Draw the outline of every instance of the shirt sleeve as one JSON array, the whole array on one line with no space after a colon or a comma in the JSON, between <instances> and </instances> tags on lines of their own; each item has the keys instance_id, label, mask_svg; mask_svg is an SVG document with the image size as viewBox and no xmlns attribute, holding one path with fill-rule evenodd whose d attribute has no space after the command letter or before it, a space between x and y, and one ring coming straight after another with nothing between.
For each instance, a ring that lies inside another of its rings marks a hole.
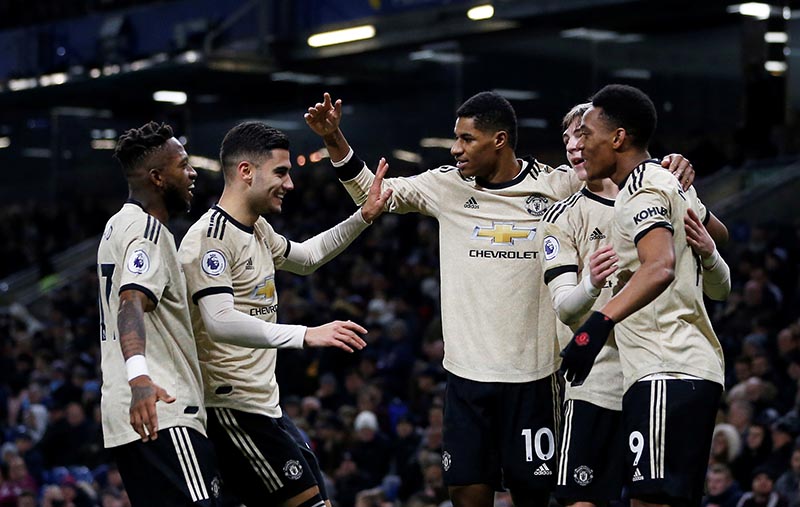
<instances>
[{"instance_id":1,"label":"shirt sleeve","mask_svg":"<svg viewBox=\"0 0 800 507\"><path fill-rule=\"evenodd\" d=\"M204 297L198 301L200 313L209 335L212 340L244 347L259 348L303 348L306 326L279 324L266 322L246 314L235 309L233 296L229 294L212 294Z\"/></svg>"},{"instance_id":2,"label":"shirt sleeve","mask_svg":"<svg viewBox=\"0 0 800 507\"><path fill-rule=\"evenodd\" d=\"M542 262L545 282L550 292L554 309L562 322L568 325L574 325L591 308L599 292L591 293L587 291L583 282L579 283L580 259L574 236L553 223L545 222L541 225L544 236Z\"/></svg>"},{"instance_id":3,"label":"shirt sleeve","mask_svg":"<svg viewBox=\"0 0 800 507\"><path fill-rule=\"evenodd\" d=\"M708 259L702 259L703 273L703 291L706 296L715 301L725 301L730 293L731 289L730 268L716 249Z\"/></svg>"},{"instance_id":4,"label":"shirt sleeve","mask_svg":"<svg viewBox=\"0 0 800 507\"><path fill-rule=\"evenodd\" d=\"M225 293L233 295L232 268L235 259L230 249L222 240L206 234L202 231L190 230L184 239L179 252L179 259L182 265L187 284L187 291L195 305L199 299L207 295Z\"/></svg>"},{"instance_id":5,"label":"shirt sleeve","mask_svg":"<svg viewBox=\"0 0 800 507\"><path fill-rule=\"evenodd\" d=\"M137 221L127 229L124 244L124 259L125 265L121 272L119 293L128 290L137 290L145 294L154 304L158 304L165 288L169 282L169 270L164 266L163 249L169 247L166 235L161 235L163 225L148 214L146 224L142 221Z\"/></svg>"},{"instance_id":6,"label":"shirt sleeve","mask_svg":"<svg viewBox=\"0 0 800 507\"><path fill-rule=\"evenodd\" d=\"M386 211L401 214L416 212L431 216L438 216L438 188L436 175L457 170L449 166L444 166L415 176L384 179L382 190L392 188L393 194L386 204ZM366 201L369 189L374 179L374 174L363 161L354 156L347 164L349 171L345 172L339 171L341 181L347 191L356 204L360 206ZM342 175L353 176L347 179L341 179ZM355 165L360 165L360 170L354 171Z\"/></svg>"},{"instance_id":7,"label":"shirt sleeve","mask_svg":"<svg viewBox=\"0 0 800 507\"><path fill-rule=\"evenodd\" d=\"M360 208L349 217L335 226L301 243L289 241L285 259L281 265L281 269L303 275L309 274L335 257L340 253L370 225L364 221Z\"/></svg>"},{"instance_id":8,"label":"shirt sleeve","mask_svg":"<svg viewBox=\"0 0 800 507\"><path fill-rule=\"evenodd\" d=\"M674 233L673 226L671 222L672 208L670 192L677 192L677 186L673 189L647 180L643 183L637 184L632 183L621 191L630 193L630 197L625 199L621 212L617 214L618 218L618 225L632 238L635 245L650 231L656 228L663 227Z\"/></svg>"},{"instance_id":9,"label":"shirt sleeve","mask_svg":"<svg viewBox=\"0 0 800 507\"><path fill-rule=\"evenodd\" d=\"M579 191L584 187L585 183L579 179L573 168L567 165L561 165L553 169L548 170L547 173L555 192L559 199L563 199Z\"/></svg>"}]
</instances>

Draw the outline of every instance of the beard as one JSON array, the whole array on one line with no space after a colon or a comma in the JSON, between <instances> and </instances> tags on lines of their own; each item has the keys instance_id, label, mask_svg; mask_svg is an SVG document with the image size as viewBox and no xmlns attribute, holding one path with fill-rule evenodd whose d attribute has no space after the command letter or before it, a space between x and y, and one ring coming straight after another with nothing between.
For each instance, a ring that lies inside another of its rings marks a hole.
<instances>
[{"instance_id":1,"label":"beard","mask_svg":"<svg viewBox=\"0 0 800 507\"><path fill-rule=\"evenodd\" d=\"M173 215L181 213L188 213L191 208L191 201L186 199L184 192L177 187L173 186L170 186L165 189L164 198L165 205L169 214Z\"/></svg>"}]
</instances>

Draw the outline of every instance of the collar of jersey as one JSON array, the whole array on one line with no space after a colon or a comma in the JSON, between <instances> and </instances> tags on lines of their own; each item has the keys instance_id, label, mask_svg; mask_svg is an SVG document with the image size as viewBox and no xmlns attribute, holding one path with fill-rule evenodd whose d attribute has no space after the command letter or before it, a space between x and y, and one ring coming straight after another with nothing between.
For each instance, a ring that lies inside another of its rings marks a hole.
<instances>
[{"instance_id":1,"label":"collar of jersey","mask_svg":"<svg viewBox=\"0 0 800 507\"><path fill-rule=\"evenodd\" d=\"M618 184L618 187L621 191L627 183L627 181L631 174L637 169L641 167L644 167L647 163L651 163L660 164L660 161L657 159L649 159L642 162L629 173L626 176L623 181Z\"/></svg>"},{"instance_id":2,"label":"collar of jersey","mask_svg":"<svg viewBox=\"0 0 800 507\"><path fill-rule=\"evenodd\" d=\"M530 172L533 163L533 159L517 159L523 166L519 174L509 181L497 183L491 183L479 177L475 178L476 183L482 187L488 189L501 189L513 186L522 181Z\"/></svg>"},{"instance_id":3,"label":"collar of jersey","mask_svg":"<svg viewBox=\"0 0 800 507\"><path fill-rule=\"evenodd\" d=\"M614 207L615 201L596 194L585 187L581 189L581 193L586 197L606 206Z\"/></svg>"},{"instance_id":4,"label":"collar of jersey","mask_svg":"<svg viewBox=\"0 0 800 507\"><path fill-rule=\"evenodd\" d=\"M125 202L139 207L140 208L146 213L147 213L142 203L134 199L130 198L125 201Z\"/></svg>"},{"instance_id":5,"label":"collar of jersey","mask_svg":"<svg viewBox=\"0 0 800 507\"><path fill-rule=\"evenodd\" d=\"M245 225L238 221L229 214L216 203L212 208L216 210L221 214L233 225L239 229L249 234L254 234L254 227Z\"/></svg>"}]
</instances>

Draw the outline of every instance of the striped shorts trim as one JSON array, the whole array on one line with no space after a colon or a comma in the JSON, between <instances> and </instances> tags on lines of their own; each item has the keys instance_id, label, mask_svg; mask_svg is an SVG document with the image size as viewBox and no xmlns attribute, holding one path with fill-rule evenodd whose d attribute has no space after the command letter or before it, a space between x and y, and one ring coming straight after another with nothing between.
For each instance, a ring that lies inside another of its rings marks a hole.
<instances>
[{"instance_id":1,"label":"striped shorts trim","mask_svg":"<svg viewBox=\"0 0 800 507\"><path fill-rule=\"evenodd\" d=\"M213 407L210 410L214 412L222 427L236 447L247 460L254 472L261 480L269 492L272 493L283 487L283 483L263 454L258 448L253 440L247 433L238 423L235 416L231 410L226 408Z\"/></svg>"},{"instance_id":2,"label":"striped shorts trim","mask_svg":"<svg viewBox=\"0 0 800 507\"><path fill-rule=\"evenodd\" d=\"M209 499L209 495L193 445L186 427L174 427L168 429L187 487L193 502Z\"/></svg>"}]
</instances>

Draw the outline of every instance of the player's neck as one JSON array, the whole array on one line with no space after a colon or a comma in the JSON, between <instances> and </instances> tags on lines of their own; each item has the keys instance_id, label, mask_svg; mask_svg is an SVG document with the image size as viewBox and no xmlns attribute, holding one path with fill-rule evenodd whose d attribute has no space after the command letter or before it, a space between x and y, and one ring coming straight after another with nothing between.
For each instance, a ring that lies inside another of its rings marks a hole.
<instances>
[{"instance_id":1,"label":"player's neck","mask_svg":"<svg viewBox=\"0 0 800 507\"><path fill-rule=\"evenodd\" d=\"M618 186L610 178L606 178L599 180L591 180L587 181L587 189L593 193L602 197L605 197L609 199L615 199L619 191Z\"/></svg>"},{"instance_id":2,"label":"player's neck","mask_svg":"<svg viewBox=\"0 0 800 507\"><path fill-rule=\"evenodd\" d=\"M610 177L613 182L618 185L626 179L631 172L643 162L651 158L649 153L647 150L639 149L629 149L625 151L617 154L616 167L615 171Z\"/></svg>"},{"instance_id":3,"label":"player's neck","mask_svg":"<svg viewBox=\"0 0 800 507\"><path fill-rule=\"evenodd\" d=\"M258 213L254 213L250 209L244 196L232 194L226 187L221 196L218 205L227 213L237 221L244 225L252 227L259 217Z\"/></svg>"},{"instance_id":4,"label":"player's neck","mask_svg":"<svg viewBox=\"0 0 800 507\"><path fill-rule=\"evenodd\" d=\"M157 219L162 223L166 224L170 217L169 213L163 199L159 196L146 192L130 189L128 199L138 202L147 213Z\"/></svg>"},{"instance_id":5,"label":"player's neck","mask_svg":"<svg viewBox=\"0 0 800 507\"><path fill-rule=\"evenodd\" d=\"M512 150L503 154L496 167L494 172L489 175L486 179L486 181L493 184L497 184L509 182L518 176L522 170L522 166Z\"/></svg>"}]
</instances>

